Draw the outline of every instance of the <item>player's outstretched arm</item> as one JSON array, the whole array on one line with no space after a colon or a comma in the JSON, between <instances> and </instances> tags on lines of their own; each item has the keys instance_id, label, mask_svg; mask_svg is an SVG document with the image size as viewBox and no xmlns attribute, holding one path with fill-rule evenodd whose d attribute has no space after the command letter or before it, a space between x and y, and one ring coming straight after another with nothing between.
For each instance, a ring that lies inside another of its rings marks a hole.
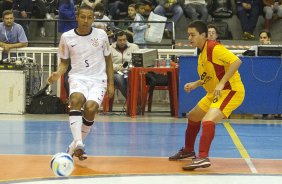
<instances>
[{"instance_id":1,"label":"player's outstretched arm","mask_svg":"<svg viewBox=\"0 0 282 184\"><path fill-rule=\"evenodd\" d=\"M58 67L57 71L54 72L48 77L47 82L49 84L51 84L58 80L61 76L62 75L67 71L70 61L69 59L61 59L61 61Z\"/></svg>"},{"instance_id":2,"label":"player's outstretched arm","mask_svg":"<svg viewBox=\"0 0 282 184\"><path fill-rule=\"evenodd\" d=\"M202 85L202 81L200 80L192 82L190 82L185 84L184 89L188 94L191 90L193 90Z\"/></svg>"}]
</instances>

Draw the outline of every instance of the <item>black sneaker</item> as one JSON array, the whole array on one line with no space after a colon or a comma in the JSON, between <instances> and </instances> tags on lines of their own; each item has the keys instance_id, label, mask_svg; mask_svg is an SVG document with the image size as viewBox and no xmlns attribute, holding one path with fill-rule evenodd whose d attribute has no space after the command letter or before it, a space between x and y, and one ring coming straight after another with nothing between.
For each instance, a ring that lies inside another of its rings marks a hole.
<instances>
[{"instance_id":1,"label":"black sneaker","mask_svg":"<svg viewBox=\"0 0 282 184\"><path fill-rule=\"evenodd\" d=\"M211 166L211 164L209 158L196 158L192 160L192 163L188 164L184 166L183 165L183 170L193 170L197 168L206 168Z\"/></svg>"},{"instance_id":2,"label":"black sneaker","mask_svg":"<svg viewBox=\"0 0 282 184\"><path fill-rule=\"evenodd\" d=\"M74 156L78 157L79 159L79 160L83 161L83 160L87 159L87 155L85 151L85 149L83 145L77 145L77 146L74 150Z\"/></svg>"},{"instance_id":3,"label":"black sneaker","mask_svg":"<svg viewBox=\"0 0 282 184\"><path fill-rule=\"evenodd\" d=\"M169 160L172 161L178 160L182 159L187 158L193 159L196 158L194 150L193 152L188 152L183 149L185 148L181 148L175 155L169 157Z\"/></svg>"}]
</instances>

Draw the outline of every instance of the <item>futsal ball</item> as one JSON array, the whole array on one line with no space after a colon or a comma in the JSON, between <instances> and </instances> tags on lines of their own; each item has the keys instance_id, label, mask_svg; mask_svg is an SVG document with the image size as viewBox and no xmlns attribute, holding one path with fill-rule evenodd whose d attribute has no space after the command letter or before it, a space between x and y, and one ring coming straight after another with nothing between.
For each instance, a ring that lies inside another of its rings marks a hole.
<instances>
[{"instance_id":1,"label":"futsal ball","mask_svg":"<svg viewBox=\"0 0 282 184\"><path fill-rule=\"evenodd\" d=\"M70 176L72 172L74 169L74 163L72 158L69 154L61 152L56 154L52 157L51 164L50 166L52 170L55 175L61 177L65 177Z\"/></svg>"}]
</instances>

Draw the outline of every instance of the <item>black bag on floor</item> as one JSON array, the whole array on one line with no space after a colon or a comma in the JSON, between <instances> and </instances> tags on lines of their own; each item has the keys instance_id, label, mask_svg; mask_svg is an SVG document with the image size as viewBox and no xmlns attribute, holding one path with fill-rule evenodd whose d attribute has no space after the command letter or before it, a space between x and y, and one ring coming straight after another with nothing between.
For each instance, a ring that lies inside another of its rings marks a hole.
<instances>
[{"instance_id":1,"label":"black bag on floor","mask_svg":"<svg viewBox=\"0 0 282 184\"><path fill-rule=\"evenodd\" d=\"M31 103L29 113L34 114L61 114L66 113L66 105L61 102L60 98L54 95L42 95L44 96L33 97Z\"/></svg>"},{"instance_id":2,"label":"black bag on floor","mask_svg":"<svg viewBox=\"0 0 282 184\"><path fill-rule=\"evenodd\" d=\"M66 113L66 108L65 104L63 104L59 97L58 97L54 95L47 95L46 91L49 85L47 85L36 94L32 97L31 103L28 111L27 112L31 114L61 114Z\"/></svg>"},{"instance_id":3,"label":"black bag on floor","mask_svg":"<svg viewBox=\"0 0 282 184\"><path fill-rule=\"evenodd\" d=\"M154 89L155 86L167 86L168 84L168 79L166 75L160 74L153 72L148 72L148 74L147 72L145 76L146 78L146 84L149 85L150 85L149 93L152 93Z\"/></svg>"}]
</instances>

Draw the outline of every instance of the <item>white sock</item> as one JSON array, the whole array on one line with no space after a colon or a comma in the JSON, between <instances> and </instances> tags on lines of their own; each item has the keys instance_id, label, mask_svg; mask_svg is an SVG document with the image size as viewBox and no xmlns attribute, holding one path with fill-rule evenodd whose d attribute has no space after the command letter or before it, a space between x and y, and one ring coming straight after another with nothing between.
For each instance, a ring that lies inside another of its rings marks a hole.
<instances>
[{"instance_id":1,"label":"white sock","mask_svg":"<svg viewBox=\"0 0 282 184\"><path fill-rule=\"evenodd\" d=\"M82 135L81 131L82 125L82 116L80 115L72 115L74 111L71 111L70 114L69 118L70 126L74 141L76 142L76 146L77 144L77 142L82 143ZM78 113L78 111L74 112L77 113Z\"/></svg>"},{"instance_id":2,"label":"white sock","mask_svg":"<svg viewBox=\"0 0 282 184\"><path fill-rule=\"evenodd\" d=\"M70 149L73 150L74 150L76 145L75 146L75 141L73 140L69 146Z\"/></svg>"},{"instance_id":3,"label":"white sock","mask_svg":"<svg viewBox=\"0 0 282 184\"><path fill-rule=\"evenodd\" d=\"M93 126L87 126L82 123L81 131L82 137L82 141L85 140L85 139L90 131L91 131L91 127ZM79 142L76 142L74 139L69 146L71 150L72 148L72 150L75 149L75 148ZM81 143L82 145L82 142Z\"/></svg>"}]
</instances>

